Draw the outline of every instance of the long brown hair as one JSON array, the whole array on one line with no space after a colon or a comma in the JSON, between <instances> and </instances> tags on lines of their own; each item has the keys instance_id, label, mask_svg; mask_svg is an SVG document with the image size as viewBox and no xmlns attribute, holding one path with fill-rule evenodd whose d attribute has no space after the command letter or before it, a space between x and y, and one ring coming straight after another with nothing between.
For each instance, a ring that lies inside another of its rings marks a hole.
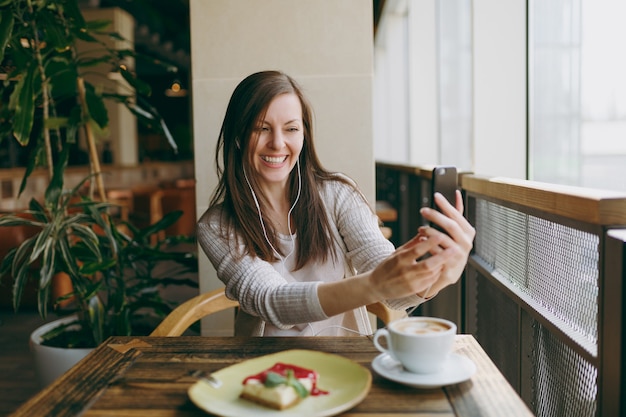
<instances>
[{"instance_id":1,"label":"long brown hair","mask_svg":"<svg viewBox=\"0 0 626 417\"><path fill-rule=\"evenodd\" d=\"M267 233L267 241L264 235L253 196L246 181L245 172L250 173L252 165L251 157L248 151L254 128L264 116L271 101L278 95L289 93L296 94L301 102L304 139L299 161L301 179L300 196L292 212L299 243L296 249L296 271L311 261L325 262L330 255L335 259L335 253L330 225L319 190L324 181L335 180L352 185L347 181L322 167L316 152L313 137L312 110L299 85L290 76L278 71L263 71L251 75L242 80L235 89L229 102L218 140L215 158L219 182L210 202L210 208L221 205L223 216L221 222L225 233L230 233L233 227L238 239L242 239L248 253L270 262L279 260L272 248L279 248L277 234L268 218L262 215ZM288 182L290 203L294 202L298 192L298 170L296 166L290 174ZM265 212L266 201L254 176L248 175L249 184L257 194L261 212Z\"/></svg>"}]
</instances>

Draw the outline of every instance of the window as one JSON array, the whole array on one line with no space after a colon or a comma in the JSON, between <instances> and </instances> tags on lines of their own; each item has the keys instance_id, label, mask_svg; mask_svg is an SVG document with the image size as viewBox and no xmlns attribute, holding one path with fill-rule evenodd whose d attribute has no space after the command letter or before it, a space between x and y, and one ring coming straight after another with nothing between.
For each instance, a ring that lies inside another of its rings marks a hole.
<instances>
[{"instance_id":1,"label":"window","mask_svg":"<svg viewBox=\"0 0 626 417\"><path fill-rule=\"evenodd\" d=\"M426 164L448 164L456 166L463 170L472 170L472 83L471 0L426 0L403 2L387 1L376 37L374 60L374 150L376 161L415 165Z\"/></svg>"},{"instance_id":2,"label":"window","mask_svg":"<svg viewBox=\"0 0 626 417\"><path fill-rule=\"evenodd\" d=\"M462 170L471 170L472 164L472 53L471 30L471 0L438 0L437 5L437 52L439 137L440 145L438 162L456 166Z\"/></svg>"},{"instance_id":3,"label":"window","mask_svg":"<svg viewBox=\"0 0 626 417\"><path fill-rule=\"evenodd\" d=\"M621 0L529 0L529 177L533 180L603 189L626 190L626 176L622 173L626 163L626 63L626 52L623 47L623 40L626 36L626 4Z\"/></svg>"}]
</instances>

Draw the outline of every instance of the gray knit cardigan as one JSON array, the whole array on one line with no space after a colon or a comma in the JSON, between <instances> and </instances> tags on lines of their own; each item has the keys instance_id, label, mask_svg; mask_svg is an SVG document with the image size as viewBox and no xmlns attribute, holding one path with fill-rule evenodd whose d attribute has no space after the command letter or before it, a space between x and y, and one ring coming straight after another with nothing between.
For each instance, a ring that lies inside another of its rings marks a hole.
<instances>
[{"instance_id":1,"label":"gray knit cardigan","mask_svg":"<svg viewBox=\"0 0 626 417\"><path fill-rule=\"evenodd\" d=\"M200 245L215 269L218 277L226 286L226 295L240 303L235 329L235 335L262 336L267 322L281 329L288 329L296 324L315 322L328 319L321 307L316 288L324 277L313 280L305 279L300 282L285 278L276 265L252 256L237 257L236 253L243 253L244 248L237 246L235 236L225 237L219 222L221 206L206 211L199 220L197 228L197 237ZM360 193L353 188L339 181L327 181L319 190L323 199L334 237L337 243L340 265L331 265L345 277L372 270L395 250L392 244L381 233L376 215ZM371 329L365 307L352 311L360 334L371 334ZM385 301L388 306L398 310L418 305L424 300L415 295L399 299ZM311 268L311 274L320 269L318 265Z\"/></svg>"}]
</instances>

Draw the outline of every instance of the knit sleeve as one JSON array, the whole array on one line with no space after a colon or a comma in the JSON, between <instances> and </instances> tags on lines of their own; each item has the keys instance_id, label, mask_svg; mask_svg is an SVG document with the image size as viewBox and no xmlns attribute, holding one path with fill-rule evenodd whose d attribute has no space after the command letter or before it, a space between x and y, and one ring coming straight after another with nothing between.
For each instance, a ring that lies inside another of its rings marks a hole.
<instances>
[{"instance_id":1,"label":"knit sleeve","mask_svg":"<svg viewBox=\"0 0 626 417\"><path fill-rule=\"evenodd\" d=\"M197 227L198 242L215 269L218 277L226 286L225 290L228 297L238 301L242 310L282 329L288 329L296 324L323 320L328 318L323 311L317 295L318 282L289 282L275 270L270 263L246 254L241 258L236 254L243 253L243 248L237 246L235 237L226 235L219 222L220 218L219 211L207 211L201 218Z\"/></svg>"},{"instance_id":2,"label":"knit sleeve","mask_svg":"<svg viewBox=\"0 0 626 417\"><path fill-rule=\"evenodd\" d=\"M344 242L348 260L357 273L365 272L373 269L392 253L395 249L392 243L382 235L379 227L378 218L367 202L362 194L352 187L340 182L336 182L331 185L327 199L330 203L329 208L341 240Z\"/></svg>"},{"instance_id":3,"label":"knit sleeve","mask_svg":"<svg viewBox=\"0 0 626 417\"><path fill-rule=\"evenodd\" d=\"M340 237L344 241L347 257L355 273L362 273L372 270L395 251L393 244L383 236L379 226L378 218L363 195L354 188L340 182L333 182L330 186L326 197ZM383 301L389 307L396 310L401 310L421 304L424 300L416 294L402 298Z\"/></svg>"}]
</instances>

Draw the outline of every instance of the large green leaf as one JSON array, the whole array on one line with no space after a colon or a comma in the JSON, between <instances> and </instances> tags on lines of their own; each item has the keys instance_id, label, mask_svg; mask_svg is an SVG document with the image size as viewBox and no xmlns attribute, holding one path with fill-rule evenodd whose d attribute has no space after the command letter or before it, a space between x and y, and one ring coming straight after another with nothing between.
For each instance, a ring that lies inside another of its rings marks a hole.
<instances>
[{"instance_id":1,"label":"large green leaf","mask_svg":"<svg viewBox=\"0 0 626 417\"><path fill-rule=\"evenodd\" d=\"M22 195L22 194L26 188L27 182L29 177L38 165L39 158L37 155L45 155L45 148L43 140L38 140L34 150L32 151L32 155L35 155L28 158L26 167L24 175L20 184L18 195Z\"/></svg>"},{"instance_id":2,"label":"large green leaf","mask_svg":"<svg viewBox=\"0 0 626 417\"><path fill-rule=\"evenodd\" d=\"M103 289L102 280L92 280L91 277L81 277L82 279L74 282L74 286L80 290L82 299L86 301L97 295ZM104 288L108 291L110 291L110 288Z\"/></svg>"},{"instance_id":3,"label":"large green leaf","mask_svg":"<svg viewBox=\"0 0 626 417\"><path fill-rule=\"evenodd\" d=\"M16 248L14 257L14 261L11 273L16 278L19 273L19 269L24 266L28 267L32 262L30 258L33 248L35 245L37 236L32 236L23 242Z\"/></svg>"},{"instance_id":4,"label":"large green leaf","mask_svg":"<svg viewBox=\"0 0 626 417\"><path fill-rule=\"evenodd\" d=\"M97 94L92 84L86 83L86 100L90 117L96 122L101 129L103 129L107 127L109 123L108 111L107 110L103 98L100 94Z\"/></svg>"},{"instance_id":5,"label":"large green leaf","mask_svg":"<svg viewBox=\"0 0 626 417\"><path fill-rule=\"evenodd\" d=\"M132 56L135 60L137 66L144 63L150 66L154 66L163 68L163 71L173 74L178 73L179 70L177 66L159 59L155 59L154 57L131 50L118 50L117 53L120 58L122 58L125 56Z\"/></svg>"},{"instance_id":6,"label":"large green leaf","mask_svg":"<svg viewBox=\"0 0 626 417\"><path fill-rule=\"evenodd\" d=\"M183 214L183 212L179 210L173 211L166 214L165 216L155 223L146 228L141 231L142 235L147 236L154 234L166 229L170 226L174 224Z\"/></svg>"},{"instance_id":7,"label":"large green leaf","mask_svg":"<svg viewBox=\"0 0 626 417\"><path fill-rule=\"evenodd\" d=\"M29 211L26 213L31 215L38 221L43 224L48 223L48 218L46 215L46 211L44 206L36 199L32 198L29 202Z\"/></svg>"},{"instance_id":8,"label":"large green leaf","mask_svg":"<svg viewBox=\"0 0 626 417\"><path fill-rule=\"evenodd\" d=\"M55 97L55 101L62 103L69 108L69 104L76 101L77 90L76 85L76 78L78 74L75 62L66 54L64 55L56 55L46 60L45 70L46 74L50 81L51 94Z\"/></svg>"},{"instance_id":9,"label":"large green leaf","mask_svg":"<svg viewBox=\"0 0 626 417\"><path fill-rule=\"evenodd\" d=\"M176 154L178 151L178 147L164 119L161 118L160 121L161 130L166 137L170 146L174 151Z\"/></svg>"},{"instance_id":10,"label":"large green leaf","mask_svg":"<svg viewBox=\"0 0 626 417\"><path fill-rule=\"evenodd\" d=\"M101 32L108 28L111 25L112 21L108 19L93 19L95 20L86 21L85 24L85 28L89 31L97 32Z\"/></svg>"},{"instance_id":11,"label":"large green leaf","mask_svg":"<svg viewBox=\"0 0 626 417\"><path fill-rule=\"evenodd\" d=\"M5 276L9 274L11 270L14 256L17 249L18 248L13 248L6 253L5 256L0 264L0 278Z\"/></svg>"},{"instance_id":12,"label":"large green leaf","mask_svg":"<svg viewBox=\"0 0 626 417\"><path fill-rule=\"evenodd\" d=\"M50 129L54 129L54 130L63 128L69 125L69 118L67 117L50 117L46 122L44 126L45 128Z\"/></svg>"},{"instance_id":13,"label":"large green leaf","mask_svg":"<svg viewBox=\"0 0 626 417\"><path fill-rule=\"evenodd\" d=\"M16 310L20 303L23 290L28 280L28 274L30 263L28 260L33 246L35 242L35 236L27 239L19 246L10 252L12 258L11 273L14 279L13 292L13 299L14 309Z\"/></svg>"},{"instance_id":14,"label":"large green leaf","mask_svg":"<svg viewBox=\"0 0 626 417\"><path fill-rule=\"evenodd\" d=\"M45 202L48 209L52 210L56 209L63 191L63 186L64 174L69 158L69 147L65 147L59 156L57 163L55 164L52 177L45 192Z\"/></svg>"},{"instance_id":15,"label":"large green leaf","mask_svg":"<svg viewBox=\"0 0 626 417\"><path fill-rule=\"evenodd\" d=\"M124 67L120 67L119 70L123 78L136 90L138 94L145 96L151 96L151 88L149 84L140 80L134 75Z\"/></svg>"},{"instance_id":16,"label":"large green leaf","mask_svg":"<svg viewBox=\"0 0 626 417\"><path fill-rule=\"evenodd\" d=\"M12 92L10 103L13 102L15 111L14 122L14 136L22 146L26 146L29 142L34 120L35 103L34 84L35 69L31 67L18 82L13 93ZM15 95L15 101L13 98Z\"/></svg>"},{"instance_id":17,"label":"large green leaf","mask_svg":"<svg viewBox=\"0 0 626 417\"><path fill-rule=\"evenodd\" d=\"M24 216L20 216L9 214L0 216L0 227L23 226L34 226L36 227L41 226L41 223L29 218Z\"/></svg>"},{"instance_id":18,"label":"large green leaf","mask_svg":"<svg viewBox=\"0 0 626 417\"><path fill-rule=\"evenodd\" d=\"M137 116L139 121L143 123L151 129L159 133L163 133L166 137L170 145L175 152L178 152L178 147L165 122L156 108L155 108L146 100L140 96L136 96L136 102L134 102L127 100L123 103Z\"/></svg>"},{"instance_id":19,"label":"large green leaf","mask_svg":"<svg viewBox=\"0 0 626 417\"><path fill-rule=\"evenodd\" d=\"M47 287L51 282L52 278L57 271L56 266L56 250L55 243L53 239L48 239L45 246L43 251L39 273L39 283L40 287Z\"/></svg>"},{"instance_id":20,"label":"large green leaf","mask_svg":"<svg viewBox=\"0 0 626 417\"><path fill-rule=\"evenodd\" d=\"M58 236L54 236L52 233L53 231L53 227L46 227L41 230L41 232L35 236L36 238L35 243L32 249L29 260L30 263L34 263L47 250L52 246L53 247Z\"/></svg>"},{"instance_id":21,"label":"large green leaf","mask_svg":"<svg viewBox=\"0 0 626 417\"><path fill-rule=\"evenodd\" d=\"M104 318L105 314L105 310L103 305L99 297L94 296L89 299L88 314L89 312L89 320L95 342L99 344L104 341L105 336L104 329L105 322Z\"/></svg>"},{"instance_id":22,"label":"large green leaf","mask_svg":"<svg viewBox=\"0 0 626 417\"><path fill-rule=\"evenodd\" d=\"M43 8L38 15L40 21L38 26L44 31L44 36L47 46L54 48L57 52L61 52L69 50L72 43L72 39L68 38L67 33L63 25L59 23L58 17L55 10Z\"/></svg>"},{"instance_id":23,"label":"large green leaf","mask_svg":"<svg viewBox=\"0 0 626 417\"><path fill-rule=\"evenodd\" d=\"M48 303L50 296L50 286L46 286L38 289L38 310L41 317L45 318L47 315L48 307Z\"/></svg>"},{"instance_id":24,"label":"large green leaf","mask_svg":"<svg viewBox=\"0 0 626 417\"><path fill-rule=\"evenodd\" d=\"M98 272L109 270L115 266L117 262L113 259L109 259L101 262L87 262L82 265L80 269L80 272L85 275L92 275Z\"/></svg>"},{"instance_id":25,"label":"large green leaf","mask_svg":"<svg viewBox=\"0 0 626 417\"><path fill-rule=\"evenodd\" d=\"M79 267L78 267L76 258L74 257L67 241L64 239L59 241L57 246L61 255L65 267L65 271L69 274L73 281L75 278L80 276Z\"/></svg>"},{"instance_id":26,"label":"large green leaf","mask_svg":"<svg viewBox=\"0 0 626 417\"><path fill-rule=\"evenodd\" d=\"M68 143L77 143L76 139L78 135L79 128L81 127L82 121L82 112L80 106L81 105L77 105L72 108L66 131L66 139Z\"/></svg>"},{"instance_id":27,"label":"large green leaf","mask_svg":"<svg viewBox=\"0 0 626 417\"><path fill-rule=\"evenodd\" d=\"M91 43L101 43L100 41L85 30L79 30L75 32L74 32L77 38L83 41Z\"/></svg>"},{"instance_id":28,"label":"large green leaf","mask_svg":"<svg viewBox=\"0 0 626 417\"><path fill-rule=\"evenodd\" d=\"M78 68L87 68L96 66L100 64L110 64L110 63L114 55L108 54L98 56L91 56L78 59L77 64Z\"/></svg>"},{"instance_id":29,"label":"large green leaf","mask_svg":"<svg viewBox=\"0 0 626 417\"><path fill-rule=\"evenodd\" d=\"M116 32L109 32L108 35L110 38L119 41L127 41L127 39L118 33Z\"/></svg>"},{"instance_id":30,"label":"large green leaf","mask_svg":"<svg viewBox=\"0 0 626 417\"><path fill-rule=\"evenodd\" d=\"M111 281L109 284L111 286L115 286L116 290L115 292L110 294L111 298L110 299L114 311L118 312L122 310L128 302L128 295L126 291L126 283L125 278L118 275L113 275L112 278L115 283L111 285Z\"/></svg>"},{"instance_id":31,"label":"large green leaf","mask_svg":"<svg viewBox=\"0 0 626 417\"><path fill-rule=\"evenodd\" d=\"M78 5L78 0L63 0L63 11L65 16L71 22L74 29L80 30L84 30L86 27L86 23Z\"/></svg>"},{"instance_id":32,"label":"large green leaf","mask_svg":"<svg viewBox=\"0 0 626 417\"><path fill-rule=\"evenodd\" d=\"M29 269L27 264L23 264L14 269L12 274L14 278L13 289L13 302L14 310L18 311L17 310L19 305L21 301L22 294L25 286L28 281L28 273Z\"/></svg>"},{"instance_id":33,"label":"large green leaf","mask_svg":"<svg viewBox=\"0 0 626 417\"><path fill-rule=\"evenodd\" d=\"M13 12L11 8L7 8L0 10L0 62L3 62L6 47L9 42L11 34L13 30L14 24L14 19Z\"/></svg>"},{"instance_id":34,"label":"large green leaf","mask_svg":"<svg viewBox=\"0 0 626 417\"><path fill-rule=\"evenodd\" d=\"M81 243L85 245L87 250L89 250L93 255L95 257L99 259L101 255L100 249L98 245L99 241L94 231L89 226L82 224L74 224L70 226L72 234L76 236L76 238L80 239Z\"/></svg>"},{"instance_id":35,"label":"large green leaf","mask_svg":"<svg viewBox=\"0 0 626 417\"><path fill-rule=\"evenodd\" d=\"M159 124L156 116L148 111L142 108L138 105L130 98L125 96L117 95L116 97L110 96L107 97L112 98L120 102L125 105L134 116L137 117L138 122L149 129L153 130L158 132L160 128L160 124Z\"/></svg>"}]
</instances>

